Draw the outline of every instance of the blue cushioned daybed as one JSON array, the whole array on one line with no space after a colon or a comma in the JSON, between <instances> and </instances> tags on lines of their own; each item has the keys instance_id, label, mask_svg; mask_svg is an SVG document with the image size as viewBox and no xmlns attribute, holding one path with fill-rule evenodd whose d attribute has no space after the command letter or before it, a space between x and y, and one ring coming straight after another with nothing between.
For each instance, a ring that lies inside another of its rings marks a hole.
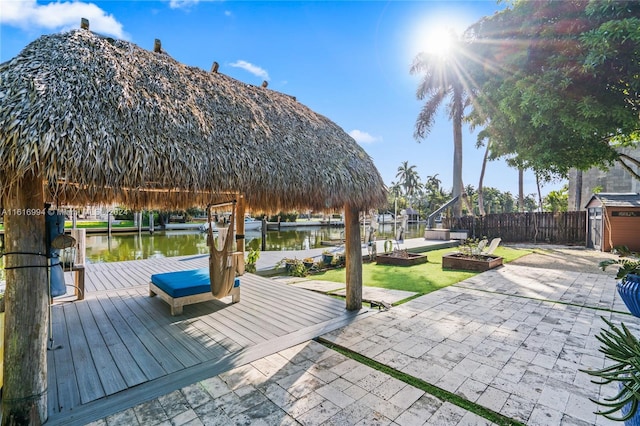
<instances>
[{"instance_id":1,"label":"blue cushioned daybed","mask_svg":"<svg viewBox=\"0 0 640 426\"><path fill-rule=\"evenodd\" d=\"M149 292L152 297L158 295L171 306L171 315L178 315L182 314L183 306L191 304L215 299L212 295L208 268L156 274L151 276L151 281L149 285ZM237 303L240 299L240 282L239 278L235 278L234 284L230 294L232 297L232 303Z\"/></svg>"}]
</instances>

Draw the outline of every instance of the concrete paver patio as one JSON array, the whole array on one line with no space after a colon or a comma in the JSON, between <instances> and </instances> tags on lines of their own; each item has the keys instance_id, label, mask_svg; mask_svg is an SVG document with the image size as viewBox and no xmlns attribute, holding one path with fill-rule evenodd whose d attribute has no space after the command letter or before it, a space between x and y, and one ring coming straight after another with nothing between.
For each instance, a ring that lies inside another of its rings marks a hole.
<instances>
[{"instance_id":1,"label":"concrete paver patio","mask_svg":"<svg viewBox=\"0 0 640 426\"><path fill-rule=\"evenodd\" d=\"M509 264L354 322L346 327L323 335L322 339L335 343L528 425L596 425L619 424L592 413L598 408L589 398L601 399L614 393L615 385L600 386L591 383L590 377L578 369L601 368L605 362L596 337L603 325L601 316L617 323L623 321L636 335L640 335L640 320L630 315L615 290L614 275L554 269ZM307 342L101 420L95 424L297 424L350 425L354 424L441 425L490 425L487 420L342 355L315 342Z\"/></svg>"},{"instance_id":2,"label":"concrete paver patio","mask_svg":"<svg viewBox=\"0 0 640 426\"><path fill-rule=\"evenodd\" d=\"M233 424L262 425L354 425L423 424L422 419L430 419L429 425L458 424L490 425L480 417L434 397L418 389L344 356L318 343L310 341L163 396L93 423L95 426L116 424L139 425L229 425Z\"/></svg>"}]
</instances>

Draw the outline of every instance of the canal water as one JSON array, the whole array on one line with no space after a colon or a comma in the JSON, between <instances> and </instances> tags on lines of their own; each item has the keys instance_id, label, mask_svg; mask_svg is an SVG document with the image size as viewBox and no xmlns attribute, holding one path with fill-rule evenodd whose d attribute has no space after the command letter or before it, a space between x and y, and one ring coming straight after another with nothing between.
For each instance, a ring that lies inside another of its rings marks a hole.
<instances>
[{"instance_id":1,"label":"canal water","mask_svg":"<svg viewBox=\"0 0 640 426\"><path fill-rule=\"evenodd\" d=\"M122 234L114 233L110 238L106 235L87 235L87 258L89 262L112 262L128 260L187 255L208 254L208 247L206 243L206 233L195 231L159 231L152 235L147 232ZM344 236L344 228L336 227L320 227L307 226L281 230L271 230L267 232L265 246L266 251L304 250L323 247L322 242L333 242L342 240ZM260 231L246 231L245 236L245 246L247 251L251 249L261 250L262 238ZM424 224L415 225L411 224L405 233L405 238L415 238L424 235ZM393 238L394 232L393 225L381 225L377 235L377 240Z\"/></svg>"},{"instance_id":2,"label":"canal water","mask_svg":"<svg viewBox=\"0 0 640 426\"><path fill-rule=\"evenodd\" d=\"M156 231L153 235L147 232L135 233L112 233L111 237L105 234L87 234L86 249L87 261L91 263L112 262L141 259L187 255L208 254L208 248L206 244L206 234L195 230L183 231ZM322 242L335 242L344 239L344 228L339 227L313 226L303 226L278 231L272 230L267 232L265 245L267 251L302 250L323 247ZM255 249L260 250L262 243L261 231L247 231L245 235L246 250ZM416 238L424 235L424 224L410 224L404 235L405 238ZM377 233L377 240L394 238L394 224L381 225ZM0 240L0 251L4 250L4 243ZM0 258L0 267L2 267L2 258Z\"/></svg>"}]
</instances>

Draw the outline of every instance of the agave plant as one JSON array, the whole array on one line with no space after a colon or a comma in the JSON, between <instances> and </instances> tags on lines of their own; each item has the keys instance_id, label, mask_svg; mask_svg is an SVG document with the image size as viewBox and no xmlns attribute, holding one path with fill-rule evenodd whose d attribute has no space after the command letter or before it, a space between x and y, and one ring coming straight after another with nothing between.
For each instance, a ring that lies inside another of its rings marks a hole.
<instances>
[{"instance_id":1,"label":"agave plant","mask_svg":"<svg viewBox=\"0 0 640 426\"><path fill-rule=\"evenodd\" d=\"M640 260L636 260L627 258L621 258L617 259L610 259L599 262L599 267L604 271L608 266L613 265L619 265L620 267L617 272L616 279L620 279L624 278L627 274L640 274Z\"/></svg>"},{"instance_id":2,"label":"agave plant","mask_svg":"<svg viewBox=\"0 0 640 426\"><path fill-rule=\"evenodd\" d=\"M603 329L596 337L602 344L600 350L606 357L615 363L600 370L579 370L600 379L591 381L597 384L607 384L613 382L619 382L619 392L614 396L601 401L590 399L604 408L595 413L615 421L626 421L633 417L637 411L640 398L640 343L622 322L619 328L606 319L602 318L610 329ZM612 414L621 411L621 416L617 417Z\"/></svg>"}]
</instances>

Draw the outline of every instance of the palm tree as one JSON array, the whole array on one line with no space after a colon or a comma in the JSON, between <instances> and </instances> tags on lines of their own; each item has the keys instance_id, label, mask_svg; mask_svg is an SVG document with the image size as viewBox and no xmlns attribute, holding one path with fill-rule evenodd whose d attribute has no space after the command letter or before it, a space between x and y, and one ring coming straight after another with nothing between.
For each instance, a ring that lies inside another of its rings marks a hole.
<instances>
[{"instance_id":1,"label":"palm tree","mask_svg":"<svg viewBox=\"0 0 640 426\"><path fill-rule=\"evenodd\" d=\"M389 194L390 194L397 198L398 197L400 196L402 191L402 187L400 183L396 182L391 182L390 186L389 187Z\"/></svg>"},{"instance_id":2,"label":"palm tree","mask_svg":"<svg viewBox=\"0 0 640 426\"><path fill-rule=\"evenodd\" d=\"M440 190L441 185L441 181L438 177L438 174L432 175L429 176L428 175L424 184L424 188L427 194L428 195L436 192Z\"/></svg>"},{"instance_id":3,"label":"palm tree","mask_svg":"<svg viewBox=\"0 0 640 426\"><path fill-rule=\"evenodd\" d=\"M446 55L439 55L423 52L416 56L410 70L411 74L422 74L423 78L418 87L417 96L420 100L426 99L425 104L420 112L416 121L414 136L418 141L428 135L434 124L436 114L444 99L449 98L448 109L449 118L453 121L453 138L454 148L453 171L453 186L452 197L461 196L463 191L462 176L462 123L465 108L469 105L472 93L471 86L468 82L462 65L464 61L464 56L462 39L452 34L451 51ZM453 207L453 217L461 217L461 199Z\"/></svg>"},{"instance_id":4,"label":"palm tree","mask_svg":"<svg viewBox=\"0 0 640 426\"><path fill-rule=\"evenodd\" d=\"M414 165L408 166L408 161L404 161L398 168L397 171L396 178L398 178L399 182L403 187L408 200L410 200L412 196L415 192L420 187L419 176L415 169L417 167Z\"/></svg>"}]
</instances>

